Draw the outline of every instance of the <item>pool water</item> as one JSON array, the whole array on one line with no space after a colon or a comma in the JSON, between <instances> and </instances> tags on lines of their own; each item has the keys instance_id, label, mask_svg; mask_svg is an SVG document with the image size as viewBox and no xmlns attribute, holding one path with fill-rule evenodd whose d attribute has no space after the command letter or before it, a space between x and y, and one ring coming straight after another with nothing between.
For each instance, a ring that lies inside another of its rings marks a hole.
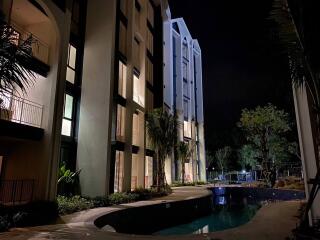
<instances>
[{"instance_id":1,"label":"pool water","mask_svg":"<svg viewBox=\"0 0 320 240\"><path fill-rule=\"evenodd\" d=\"M225 193L224 191L220 193L216 191L213 198L213 209L212 213L208 216L197 219L189 223L180 225L162 230L158 232L154 233L154 235L175 235L194 234L198 234L219 231L227 229L236 227L244 224L251 220L261 206L259 202L255 202L245 197L233 196Z\"/></svg>"}]
</instances>

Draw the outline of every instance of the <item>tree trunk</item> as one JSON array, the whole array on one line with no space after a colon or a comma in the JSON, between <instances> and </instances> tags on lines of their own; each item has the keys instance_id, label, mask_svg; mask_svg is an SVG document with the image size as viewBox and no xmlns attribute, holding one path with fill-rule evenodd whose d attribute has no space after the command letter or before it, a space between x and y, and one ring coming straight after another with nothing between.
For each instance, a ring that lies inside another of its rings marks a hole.
<instances>
[{"instance_id":1,"label":"tree trunk","mask_svg":"<svg viewBox=\"0 0 320 240\"><path fill-rule=\"evenodd\" d=\"M185 163L183 160L181 163L181 169L182 177L181 175L182 179L181 180L183 186L185 182Z\"/></svg>"}]
</instances>

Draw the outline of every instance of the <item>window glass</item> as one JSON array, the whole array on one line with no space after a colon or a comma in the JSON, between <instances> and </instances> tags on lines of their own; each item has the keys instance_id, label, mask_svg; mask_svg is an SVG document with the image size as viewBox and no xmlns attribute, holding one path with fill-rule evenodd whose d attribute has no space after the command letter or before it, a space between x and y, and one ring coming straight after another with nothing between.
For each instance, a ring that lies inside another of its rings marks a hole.
<instances>
[{"instance_id":1,"label":"window glass","mask_svg":"<svg viewBox=\"0 0 320 240\"><path fill-rule=\"evenodd\" d=\"M65 119L63 119L62 126L62 135L67 136L71 136L71 130L72 124L71 120Z\"/></svg>"},{"instance_id":2,"label":"window glass","mask_svg":"<svg viewBox=\"0 0 320 240\"><path fill-rule=\"evenodd\" d=\"M74 69L75 69L76 59L76 55L77 51L76 48L69 44L69 59L68 66Z\"/></svg>"},{"instance_id":3,"label":"window glass","mask_svg":"<svg viewBox=\"0 0 320 240\"><path fill-rule=\"evenodd\" d=\"M145 159L145 188L150 188L153 184L153 158L149 156L146 156Z\"/></svg>"},{"instance_id":4,"label":"window glass","mask_svg":"<svg viewBox=\"0 0 320 240\"><path fill-rule=\"evenodd\" d=\"M146 40L147 44L147 47L151 54L152 56L153 54L153 36L149 29L147 29L147 42Z\"/></svg>"},{"instance_id":5,"label":"window glass","mask_svg":"<svg viewBox=\"0 0 320 240\"><path fill-rule=\"evenodd\" d=\"M73 97L67 94L65 96L64 116L66 118L72 119L70 118L72 118L73 104Z\"/></svg>"},{"instance_id":6,"label":"window glass","mask_svg":"<svg viewBox=\"0 0 320 240\"><path fill-rule=\"evenodd\" d=\"M183 78L187 80L188 78L188 67L187 63L184 62L183 65Z\"/></svg>"},{"instance_id":7,"label":"window glass","mask_svg":"<svg viewBox=\"0 0 320 240\"><path fill-rule=\"evenodd\" d=\"M185 99L184 102L184 119L187 120L188 120L189 106L188 108L189 103L188 105L188 100Z\"/></svg>"},{"instance_id":8,"label":"window glass","mask_svg":"<svg viewBox=\"0 0 320 240\"><path fill-rule=\"evenodd\" d=\"M184 137L191 138L191 122L188 121L184 121Z\"/></svg>"},{"instance_id":9,"label":"window glass","mask_svg":"<svg viewBox=\"0 0 320 240\"><path fill-rule=\"evenodd\" d=\"M132 144L136 146L139 146L139 115L135 113L134 115L133 113L133 118L132 135Z\"/></svg>"},{"instance_id":10,"label":"window glass","mask_svg":"<svg viewBox=\"0 0 320 240\"><path fill-rule=\"evenodd\" d=\"M127 30L125 26L122 22L120 22L119 39L119 51L125 56L126 56L127 50L127 43L126 45L127 37Z\"/></svg>"},{"instance_id":11,"label":"window glass","mask_svg":"<svg viewBox=\"0 0 320 240\"><path fill-rule=\"evenodd\" d=\"M139 71L140 69L140 43L135 37L134 42L134 46L133 44L134 52L134 65Z\"/></svg>"},{"instance_id":12,"label":"window glass","mask_svg":"<svg viewBox=\"0 0 320 240\"><path fill-rule=\"evenodd\" d=\"M127 68L125 64L123 62L119 61L119 73L118 90L118 94L125 98L126 98L126 89L127 73Z\"/></svg>"},{"instance_id":13,"label":"window glass","mask_svg":"<svg viewBox=\"0 0 320 240\"><path fill-rule=\"evenodd\" d=\"M148 0L147 14L147 18L151 25L154 26L154 10L150 2Z\"/></svg>"},{"instance_id":14,"label":"window glass","mask_svg":"<svg viewBox=\"0 0 320 240\"><path fill-rule=\"evenodd\" d=\"M149 58L147 56L146 61L146 77L148 82L152 85L153 85L153 65Z\"/></svg>"},{"instance_id":15,"label":"window glass","mask_svg":"<svg viewBox=\"0 0 320 240\"><path fill-rule=\"evenodd\" d=\"M116 135L116 139L119 141L124 141L125 135L125 108L120 105L117 105L117 118Z\"/></svg>"},{"instance_id":16,"label":"window glass","mask_svg":"<svg viewBox=\"0 0 320 240\"><path fill-rule=\"evenodd\" d=\"M133 100L139 105L144 107L144 94L145 88L142 79L139 79L138 76L134 75L133 82Z\"/></svg>"},{"instance_id":17,"label":"window glass","mask_svg":"<svg viewBox=\"0 0 320 240\"><path fill-rule=\"evenodd\" d=\"M122 187L124 172L124 152L122 151L116 151L115 158L115 167L114 184L114 192L122 192Z\"/></svg>"}]
</instances>

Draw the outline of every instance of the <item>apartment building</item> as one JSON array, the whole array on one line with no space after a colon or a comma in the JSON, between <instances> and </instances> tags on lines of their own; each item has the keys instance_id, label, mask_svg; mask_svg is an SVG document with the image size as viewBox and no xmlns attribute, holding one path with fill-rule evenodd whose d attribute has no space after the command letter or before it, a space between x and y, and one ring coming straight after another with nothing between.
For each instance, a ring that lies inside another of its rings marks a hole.
<instances>
[{"instance_id":1,"label":"apartment building","mask_svg":"<svg viewBox=\"0 0 320 240\"><path fill-rule=\"evenodd\" d=\"M163 95L164 107L177 116L181 126L178 132L178 140L187 142L194 147L193 155L189 162L185 164L186 173L185 177L187 182L198 181L206 181L205 151L204 132L203 99L202 86L202 68L201 49L197 40L193 39L183 19L179 18L177 19L168 19L164 24L164 91ZM169 182L181 180L181 165L176 156L166 160L166 175L168 184Z\"/></svg>"},{"instance_id":2,"label":"apartment building","mask_svg":"<svg viewBox=\"0 0 320 240\"><path fill-rule=\"evenodd\" d=\"M2 98L6 99L0 112L10 112L0 120L0 174L1 180L0 203L22 202L37 199L54 199L57 192L58 167L63 165L72 170L81 169L80 178L81 194L89 196L102 196L114 192L130 190L139 187L150 187L153 183L155 169L152 149L146 138L145 127L145 113L156 107L162 107L163 81L163 20L168 18L168 5L166 1L148 0L113 0L103 1L97 0L83 1L79 0L67 1L33 0L0 0L1 8L7 17L7 22L17 31L19 42L31 35L36 40L33 47L34 71L37 77L25 94L16 92Z\"/></svg>"}]
</instances>

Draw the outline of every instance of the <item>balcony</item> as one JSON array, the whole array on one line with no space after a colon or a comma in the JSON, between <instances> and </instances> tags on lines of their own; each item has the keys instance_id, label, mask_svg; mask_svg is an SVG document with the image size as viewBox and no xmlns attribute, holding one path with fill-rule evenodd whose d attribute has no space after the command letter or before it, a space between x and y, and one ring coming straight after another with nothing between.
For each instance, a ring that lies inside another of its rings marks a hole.
<instances>
[{"instance_id":1,"label":"balcony","mask_svg":"<svg viewBox=\"0 0 320 240\"><path fill-rule=\"evenodd\" d=\"M23 98L8 94L0 94L0 122L1 120L0 128L0 132L2 136L14 137L30 139L34 140L38 140L42 138L44 131L41 127L42 123L43 107L44 106L39 104Z\"/></svg>"}]
</instances>

